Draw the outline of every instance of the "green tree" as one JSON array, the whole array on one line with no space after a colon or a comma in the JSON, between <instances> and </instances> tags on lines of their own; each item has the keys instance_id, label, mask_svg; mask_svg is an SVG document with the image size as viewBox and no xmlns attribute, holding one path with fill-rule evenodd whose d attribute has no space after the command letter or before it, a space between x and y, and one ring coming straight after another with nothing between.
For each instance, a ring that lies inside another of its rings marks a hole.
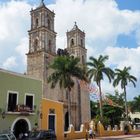
<instances>
[{"instance_id":1,"label":"green tree","mask_svg":"<svg viewBox=\"0 0 140 140\"><path fill-rule=\"evenodd\" d=\"M124 93L119 93L116 89L115 91L115 95L108 93L107 92L106 97L108 97L110 99L116 104L122 108L124 108Z\"/></svg>"},{"instance_id":2,"label":"green tree","mask_svg":"<svg viewBox=\"0 0 140 140\"><path fill-rule=\"evenodd\" d=\"M103 107L103 111L105 112L104 115L108 118L110 119L110 123L112 126L117 125L119 125L120 121L121 121L124 107L124 94L122 93L119 94L118 91L115 91L115 95L109 94L105 95L108 96L106 97L112 100L113 101L113 105L110 105L106 103Z\"/></svg>"},{"instance_id":3,"label":"green tree","mask_svg":"<svg viewBox=\"0 0 140 140\"><path fill-rule=\"evenodd\" d=\"M115 69L115 78L113 84L115 87L119 85L120 82L121 88L122 88L124 92L125 102L125 108L126 120L128 120L128 115L127 102L126 91L126 87L130 81L134 86L135 88L136 86L135 82L137 81L136 77L133 76L129 74L129 72L131 69L131 67L124 67L123 70L117 69Z\"/></svg>"},{"instance_id":4,"label":"green tree","mask_svg":"<svg viewBox=\"0 0 140 140\"><path fill-rule=\"evenodd\" d=\"M71 92L70 94L72 87L73 89L74 83L74 78L79 78L77 79L85 80L86 78L84 77L84 73L82 69L81 67L80 69L79 63L79 59L77 58L71 57L67 55L60 55L56 57L53 62L50 66L51 69L53 69L53 73L48 77L48 83L51 83L51 88L55 88L55 87L58 82L60 89L62 89L62 88L66 90L66 93L68 93L68 108L69 120L69 124L71 124L71 108L70 103L71 101L70 96Z\"/></svg>"},{"instance_id":5,"label":"green tree","mask_svg":"<svg viewBox=\"0 0 140 140\"><path fill-rule=\"evenodd\" d=\"M104 73L108 78L110 83L113 78L114 74L114 72L108 67L106 67L105 63L108 59L109 58L108 56L104 56L100 55L98 59L97 59L93 57L88 58L90 59L90 63L89 61L87 64L89 67L88 73L89 77L89 79L95 81L99 89L100 101L99 100L100 104L100 114L101 118L103 118L102 103L102 96L101 83L101 79L102 81L104 77Z\"/></svg>"},{"instance_id":6,"label":"green tree","mask_svg":"<svg viewBox=\"0 0 140 140\"><path fill-rule=\"evenodd\" d=\"M90 105L91 113L91 119L93 119L97 116L99 108L98 110L98 103L94 101L90 101Z\"/></svg>"},{"instance_id":7,"label":"green tree","mask_svg":"<svg viewBox=\"0 0 140 140\"><path fill-rule=\"evenodd\" d=\"M130 107L132 113L133 112L140 112L140 95L138 96L133 98L133 100L128 102L128 106Z\"/></svg>"},{"instance_id":8,"label":"green tree","mask_svg":"<svg viewBox=\"0 0 140 140\"><path fill-rule=\"evenodd\" d=\"M113 106L108 104L108 103L104 101L103 107L104 117L105 118L107 118L102 122L106 127L109 124L113 125L112 126L116 125L120 125L119 124L122 119L123 110L124 106L123 107L124 103L124 94L120 93L117 92L119 91L115 91L115 95L113 95L108 93L106 96L108 98L112 100L114 104ZM91 104L91 117L93 120L94 118L97 123L98 121L102 119L100 118L99 113L99 103L94 101L91 101L90 106Z\"/></svg>"}]
</instances>

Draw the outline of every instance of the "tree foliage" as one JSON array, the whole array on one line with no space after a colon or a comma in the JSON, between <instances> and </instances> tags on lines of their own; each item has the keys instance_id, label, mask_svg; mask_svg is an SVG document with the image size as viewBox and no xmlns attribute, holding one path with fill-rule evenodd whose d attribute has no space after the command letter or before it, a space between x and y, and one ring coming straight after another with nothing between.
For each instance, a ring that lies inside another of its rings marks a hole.
<instances>
[{"instance_id":1,"label":"tree foliage","mask_svg":"<svg viewBox=\"0 0 140 140\"><path fill-rule=\"evenodd\" d=\"M89 79L95 81L99 88L100 100L100 115L102 119L103 117L102 102L102 95L101 84L101 80L105 79L104 78L104 75L106 75L109 80L110 83L113 78L114 74L114 72L108 67L106 67L105 63L108 59L110 57L106 56L103 56L101 55L97 58L99 59L97 59L93 57L88 58L91 60L86 64L90 67L89 68L88 73Z\"/></svg>"},{"instance_id":2,"label":"tree foliage","mask_svg":"<svg viewBox=\"0 0 140 140\"><path fill-rule=\"evenodd\" d=\"M140 112L140 95L138 96L133 98L133 100L128 102L128 106L129 106L131 112Z\"/></svg>"},{"instance_id":3,"label":"tree foliage","mask_svg":"<svg viewBox=\"0 0 140 140\"><path fill-rule=\"evenodd\" d=\"M61 89L62 88L63 88L71 90L71 89L74 85L74 81L73 77L75 77L79 79L87 79L84 77L84 73L83 71L79 66L79 59L77 58L72 57L68 56L59 56L55 58L53 62L50 66L54 71L48 78L48 82L51 83L51 88L54 88L58 82Z\"/></svg>"},{"instance_id":4,"label":"tree foliage","mask_svg":"<svg viewBox=\"0 0 140 140\"><path fill-rule=\"evenodd\" d=\"M109 94L107 94L107 97L113 101L115 103L119 105L117 106L111 106L107 104L104 104L103 107L104 117L102 121L104 124L106 126L110 124L111 126L118 125L122 119L122 115L124 111L123 112L124 108L124 95L123 93L121 94L118 93L118 91L115 91L115 95ZM91 118L95 120L97 122L102 119L100 117L99 114L99 104L100 103L96 102L91 101L90 106L91 104Z\"/></svg>"},{"instance_id":5,"label":"tree foliage","mask_svg":"<svg viewBox=\"0 0 140 140\"><path fill-rule=\"evenodd\" d=\"M71 90L73 87L75 83L75 78L81 79L82 80L86 80L84 72L80 67L79 64L79 59L77 58L72 57L68 55L66 55L67 53L63 55L63 53L59 53L61 54L59 55L55 58L53 62L50 66L51 69L53 69L53 73L50 75L49 75L48 79L48 83L51 83L51 88L55 88L58 83L60 85L58 86L62 89L64 88L68 94L68 108L69 120L69 124L71 124L71 98L70 94Z\"/></svg>"},{"instance_id":6,"label":"tree foliage","mask_svg":"<svg viewBox=\"0 0 140 140\"><path fill-rule=\"evenodd\" d=\"M126 85L127 87L128 83L132 83L134 86L135 88L136 86L135 82L137 81L136 77L134 77L134 76L129 74L129 72L131 69L131 67L124 67L123 70L117 69L115 69L115 77L113 85L116 86L118 86L120 83L121 88L124 90L125 102L125 113L127 121L128 119L128 114L127 103L126 90Z\"/></svg>"}]
</instances>

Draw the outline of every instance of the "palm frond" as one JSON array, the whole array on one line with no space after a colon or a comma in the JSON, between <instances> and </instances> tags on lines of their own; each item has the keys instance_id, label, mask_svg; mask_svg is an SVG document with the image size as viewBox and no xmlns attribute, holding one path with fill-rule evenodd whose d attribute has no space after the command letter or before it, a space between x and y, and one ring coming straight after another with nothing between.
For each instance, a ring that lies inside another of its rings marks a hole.
<instances>
[{"instance_id":1,"label":"palm frond","mask_svg":"<svg viewBox=\"0 0 140 140\"><path fill-rule=\"evenodd\" d=\"M54 72L48 77L48 83L51 83L51 87L54 88L58 82L60 87L61 88L70 89L74 86L74 82L73 77L77 77L76 78L85 80L86 78L85 79L85 74L83 70L83 69L80 68L79 63L79 58L76 58L68 56L59 56L55 58L53 62L50 66L51 70L52 68Z\"/></svg>"}]
</instances>

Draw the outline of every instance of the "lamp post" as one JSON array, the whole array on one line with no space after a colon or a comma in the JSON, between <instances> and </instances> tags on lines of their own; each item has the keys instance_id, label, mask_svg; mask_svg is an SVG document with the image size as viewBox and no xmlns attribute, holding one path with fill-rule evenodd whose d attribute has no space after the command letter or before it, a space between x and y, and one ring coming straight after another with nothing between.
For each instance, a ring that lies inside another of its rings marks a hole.
<instances>
[{"instance_id":1,"label":"lamp post","mask_svg":"<svg viewBox=\"0 0 140 140\"><path fill-rule=\"evenodd\" d=\"M2 119L5 119L6 115L5 111L4 111L0 114L2 115Z\"/></svg>"}]
</instances>

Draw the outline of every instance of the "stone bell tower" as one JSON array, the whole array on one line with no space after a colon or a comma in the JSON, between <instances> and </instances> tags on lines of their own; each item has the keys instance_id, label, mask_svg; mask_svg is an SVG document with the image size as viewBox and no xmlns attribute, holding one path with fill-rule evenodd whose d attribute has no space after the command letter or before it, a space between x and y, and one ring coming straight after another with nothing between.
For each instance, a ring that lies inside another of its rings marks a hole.
<instances>
[{"instance_id":1,"label":"stone bell tower","mask_svg":"<svg viewBox=\"0 0 140 140\"><path fill-rule=\"evenodd\" d=\"M56 54L56 33L54 30L54 18L55 14L47 8L42 0L39 6L35 9L34 10L32 9L30 13L31 13L31 29L28 31L29 35L29 51L27 54L27 73L28 75L39 79L43 81L43 87L47 87L45 85L47 80L47 76L49 71L48 69L48 65L52 60ZM44 90L44 95L45 93L45 88Z\"/></svg>"},{"instance_id":2,"label":"stone bell tower","mask_svg":"<svg viewBox=\"0 0 140 140\"><path fill-rule=\"evenodd\" d=\"M72 29L73 30L68 31L67 34L67 48L70 54L76 57L80 58L80 64L85 64L87 55L87 49L85 47L85 33L79 29L75 21L75 24Z\"/></svg>"},{"instance_id":3,"label":"stone bell tower","mask_svg":"<svg viewBox=\"0 0 140 140\"><path fill-rule=\"evenodd\" d=\"M71 98L72 102L75 102L75 108L71 108L74 109L70 112L72 112L72 118L74 123L77 128L81 125L80 124L87 122L90 120L90 103L89 94L86 89L82 88L78 81L75 78L75 85L73 90L73 94L71 94ZM66 32L67 38L67 49L70 55L75 56L73 57L78 57L80 60L80 65L84 65L86 63L87 53L87 49L85 47L85 33L79 29L75 21L75 24L71 30ZM74 119L75 118L77 119Z\"/></svg>"}]
</instances>

